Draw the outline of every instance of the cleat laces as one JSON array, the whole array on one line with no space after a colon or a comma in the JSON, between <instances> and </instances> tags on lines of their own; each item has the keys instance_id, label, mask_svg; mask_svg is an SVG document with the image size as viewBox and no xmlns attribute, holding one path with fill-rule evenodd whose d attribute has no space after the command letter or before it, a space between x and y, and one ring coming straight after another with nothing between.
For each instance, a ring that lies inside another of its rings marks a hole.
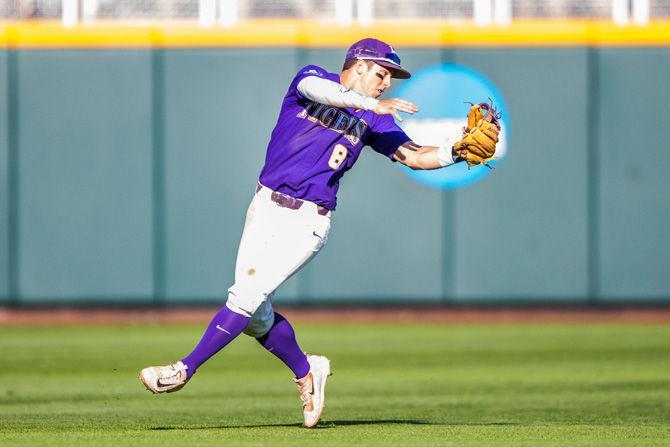
<instances>
[{"instance_id":1,"label":"cleat laces","mask_svg":"<svg viewBox=\"0 0 670 447\"><path fill-rule=\"evenodd\" d=\"M181 367L176 364L172 364L167 366L159 368L159 382L163 385L169 385L176 384L181 382L186 378L182 377L187 368Z\"/></svg>"},{"instance_id":2,"label":"cleat laces","mask_svg":"<svg viewBox=\"0 0 670 447\"><path fill-rule=\"evenodd\" d=\"M298 391L300 395L300 399L303 404L303 408L309 407L313 408L313 380L309 379L310 380L305 380L301 381L297 379L294 379Z\"/></svg>"}]
</instances>

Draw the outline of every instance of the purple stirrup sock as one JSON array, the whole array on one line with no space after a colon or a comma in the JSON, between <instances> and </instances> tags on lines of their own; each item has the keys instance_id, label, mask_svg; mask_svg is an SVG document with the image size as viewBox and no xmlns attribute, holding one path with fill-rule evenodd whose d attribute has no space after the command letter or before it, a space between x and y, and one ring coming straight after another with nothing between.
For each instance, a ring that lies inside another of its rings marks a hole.
<instances>
[{"instance_id":1,"label":"purple stirrup sock","mask_svg":"<svg viewBox=\"0 0 670 447\"><path fill-rule=\"evenodd\" d=\"M275 312L274 314L275 318L272 328L263 336L257 339L262 346L281 360L290 368L297 378L303 378L308 374L310 367L306 356L297 343L294 331L289 322L281 315Z\"/></svg>"},{"instance_id":2,"label":"purple stirrup sock","mask_svg":"<svg viewBox=\"0 0 670 447\"><path fill-rule=\"evenodd\" d=\"M181 361L187 366L187 378L189 379L196 372L197 368L233 340L245 329L251 318L236 313L224 305L211 321L203 336L193 351Z\"/></svg>"}]
</instances>

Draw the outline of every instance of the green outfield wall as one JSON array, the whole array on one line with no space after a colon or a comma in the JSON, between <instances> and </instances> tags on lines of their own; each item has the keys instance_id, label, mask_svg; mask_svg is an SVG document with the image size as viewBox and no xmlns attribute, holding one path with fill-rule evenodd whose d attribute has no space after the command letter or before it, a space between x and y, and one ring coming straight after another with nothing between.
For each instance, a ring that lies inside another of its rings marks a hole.
<instances>
[{"instance_id":1,"label":"green outfield wall","mask_svg":"<svg viewBox=\"0 0 670 447\"><path fill-rule=\"evenodd\" d=\"M494 174L469 187L450 192L431 189L416 183L389 161L368 149L344 178L328 244L314 261L281 288L274 300L284 303L375 302L488 303L627 303L670 302L670 47L576 47L410 48L401 51L403 63L413 71L442 62L454 62L475 69L494 82L506 100L511 127L508 155ZM247 207L264 159L264 151L288 83L299 67L311 62L337 72L346 48L280 48L0 49L0 262L0 304L223 302L233 279L235 257Z\"/></svg>"}]
</instances>

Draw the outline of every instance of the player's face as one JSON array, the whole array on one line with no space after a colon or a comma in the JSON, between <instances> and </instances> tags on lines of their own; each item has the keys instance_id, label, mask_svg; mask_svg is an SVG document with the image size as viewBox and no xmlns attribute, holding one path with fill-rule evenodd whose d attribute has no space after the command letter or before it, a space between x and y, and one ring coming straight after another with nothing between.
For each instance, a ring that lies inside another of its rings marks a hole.
<instances>
[{"instance_id":1,"label":"player's face","mask_svg":"<svg viewBox=\"0 0 670 447\"><path fill-rule=\"evenodd\" d=\"M364 94L369 97L378 98L383 92L385 90L391 86L391 72L387 69L374 63L361 77L362 90L364 90Z\"/></svg>"}]
</instances>

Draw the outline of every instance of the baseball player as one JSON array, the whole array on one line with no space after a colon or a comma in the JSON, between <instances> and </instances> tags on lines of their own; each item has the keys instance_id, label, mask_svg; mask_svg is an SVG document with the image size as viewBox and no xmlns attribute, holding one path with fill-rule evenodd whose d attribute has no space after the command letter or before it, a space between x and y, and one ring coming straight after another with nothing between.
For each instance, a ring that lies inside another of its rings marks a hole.
<instances>
[{"instance_id":1,"label":"baseball player","mask_svg":"<svg viewBox=\"0 0 670 447\"><path fill-rule=\"evenodd\" d=\"M324 406L326 380L331 373L330 361L325 357L305 354L298 344L291 324L281 315L273 311L271 298L277 288L318 253L327 240L340 179L355 163L364 147L368 146L391 161L399 162L413 169L439 169L463 160L476 165L468 144L461 144L458 151L452 146L422 146L412 141L392 119L402 120L399 112L413 114L419 110L415 104L401 99L378 99L391 86L392 78L407 79L410 75L391 46L377 39L365 38L349 47L341 74L330 73L319 66L310 65L300 69L292 81L284 98L277 122L268 145L265 162L249 208L237 256L234 284L230 287L227 302L213 318L195 349L181 360L169 365L147 367L140 372L140 378L146 388L153 393L173 392L182 388L193 376L202 364L242 333L255 337L262 346L281 360L293 372L302 403L305 427L314 427L320 419Z\"/></svg>"}]
</instances>

